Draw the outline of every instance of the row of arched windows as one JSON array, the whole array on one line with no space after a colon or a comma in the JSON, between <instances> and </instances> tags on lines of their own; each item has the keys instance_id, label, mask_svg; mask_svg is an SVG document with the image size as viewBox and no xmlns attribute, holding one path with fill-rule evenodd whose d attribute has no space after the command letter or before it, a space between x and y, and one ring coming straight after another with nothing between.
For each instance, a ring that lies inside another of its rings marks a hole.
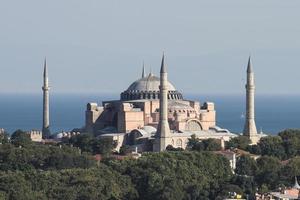
<instances>
[{"instance_id":1,"label":"row of arched windows","mask_svg":"<svg viewBox=\"0 0 300 200\"><path fill-rule=\"evenodd\" d=\"M122 93L121 94L121 100L131 100L148 99L160 99L160 93L158 92L130 92L126 91ZM168 94L168 99L177 100L183 99L183 95L175 91L170 91Z\"/></svg>"},{"instance_id":2,"label":"row of arched windows","mask_svg":"<svg viewBox=\"0 0 300 200\"><path fill-rule=\"evenodd\" d=\"M173 138L172 140L172 146L176 147L176 148L180 147L178 148L183 148L184 147L183 144L183 140L181 139L176 139L176 144ZM189 140L187 138L185 141L185 145L187 145Z\"/></svg>"}]
</instances>

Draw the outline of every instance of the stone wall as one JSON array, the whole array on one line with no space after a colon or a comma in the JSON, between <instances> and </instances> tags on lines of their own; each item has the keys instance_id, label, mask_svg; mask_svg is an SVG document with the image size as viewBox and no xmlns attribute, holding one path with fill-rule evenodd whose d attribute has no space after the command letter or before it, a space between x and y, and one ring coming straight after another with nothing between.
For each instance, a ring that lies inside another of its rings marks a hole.
<instances>
[{"instance_id":1,"label":"stone wall","mask_svg":"<svg viewBox=\"0 0 300 200\"><path fill-rule=\"evenodd\" d=\"M29 134L32 141L37 142L42 142L43 138L42 140L42 131L36 130L30 130L32 131L28 131L27 134Z\"/></svg>"}]
</instances>

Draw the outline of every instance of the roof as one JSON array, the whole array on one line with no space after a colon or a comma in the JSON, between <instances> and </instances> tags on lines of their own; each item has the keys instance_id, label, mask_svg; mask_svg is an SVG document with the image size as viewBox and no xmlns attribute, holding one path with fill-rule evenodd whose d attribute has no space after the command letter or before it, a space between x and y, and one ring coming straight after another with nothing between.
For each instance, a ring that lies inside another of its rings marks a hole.
<instances>
[{"instance_id":1,"label":"roof","mask_svg":"<svg viewBox=\"0 0 300 200\"><path fill-rule=\"evenodd\" d=\"M149 75L134 82L128 87L127 91L159 91L160 82L160 78L156 76L151 73ZM168 90L171 91L176 91L175 87L169 82L168 83Z\"/></svg>"},{"instance_id":2,"label":"roof","mask_svg":"<svg viewBox=\"0 0 300 200\"><path fill-rule=\"evenodd\" d=\"M184 101L169 101L168 104L168 109L177 110L185 109L186 110L194 110L194 108L193 108L189 105L185 104Z\"/></svg>"},{"instance_id":3,"label":"roof","mask_svg":"<svg viewBox=\"0 0 300 200\"><path fill-rule=\"evenodd\" d=\"M298 196L298 194L288 193L284 194L280 192L271 192L271 196L272 195L275 197L282 199L292 199L290 200L295 199L295 200L298 199L299 194Z\"/></svg>"},{"instance_id":4,"label":"roof","mask_svg":"<svg viewBox=\"0 0 300 200\"><path fill-rule=\"evenodd\" d=\"M151 126L144 126L143 128L139 129L135 129L130 132L138 132L141 134L141 138L140 136L139 139L148 138L149 138L155 135L157 130L157 129Z\"/></svg>"}]
</instances>

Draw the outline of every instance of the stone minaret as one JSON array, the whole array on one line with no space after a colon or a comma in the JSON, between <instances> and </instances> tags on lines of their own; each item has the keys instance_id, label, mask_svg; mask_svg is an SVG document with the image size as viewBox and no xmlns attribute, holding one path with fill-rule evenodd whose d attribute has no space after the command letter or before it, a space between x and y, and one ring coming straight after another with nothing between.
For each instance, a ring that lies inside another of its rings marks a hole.
<instances>
[{"instance_id":1,"label":"stone minaret","mask_svg":"<svg viewBox=\"0 0 300 200\"><path fill-rule=\"evenodd\" d=\"M142 78L145 78L145 65L143 61L143 67L142 74Z\"/></svg>"},{"instance_id":2,"label":"stone minaret","mask_svg":"<svg viewBox=\"0 0 300 200\"><path fill-rule=\"evenodd\" d=\"M168 120L168 85L167 70L166 66L164 62L164 56L163 54L162 60L160 74L160 104L159 102L160 109L159 122L157 132L157 139L154 151L158 151L160 152L165 150L169 143L170 135L170 130Z\"/></svg>"},{"instance_id":3,"label":"stone minaret","mask_svg":"<svg viewBox=\"0 0 300 200\"><path fill-rule=\"evenodd\" d=\"M50 89L48 81L48 78L47 63L45 58L44 65L43 83L42 91L43 89L43 126L42 128L43 138L48 138L50 134L49 125L50 125L49 120L49 89Z\"/></svg>"},{"instance_id":4,"label":"stone minaret","mask_svg":"<svg viewBox=\"0 0 300 200\"><path fill-rule=\"evenodd\" d=\"M256 144L259 140L258 133L257 135L257 130L255 120L255 89L254 74L253 69L251 63L251 59L249 56L247 71L247 75L246 94L246 119L243 134L248 137L251 140L252 144Z\"/></svg>"}]
</instances>

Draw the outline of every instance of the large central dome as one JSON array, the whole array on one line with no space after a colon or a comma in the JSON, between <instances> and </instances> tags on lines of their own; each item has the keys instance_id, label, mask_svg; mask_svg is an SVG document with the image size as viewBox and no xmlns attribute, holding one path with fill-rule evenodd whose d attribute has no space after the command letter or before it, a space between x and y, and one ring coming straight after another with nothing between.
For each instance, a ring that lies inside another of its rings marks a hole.
<instances>
[{"instance_id":1,"label":"large central dome","mask_svg":"<svg viewBox=\"0 0 300 200\"><path fill-rule=\"evenodd\" d=\"M149 75L138 80L134 82L129 86L127 90L122 93L121 94L121 100L129 100L150 99L159 99L159 94L160 78L150 73ZM169 92L168 97L170 99L182 99L182 96L169 81L168 84L168 88Z\"/></svg>"},{"instance_id":2,"label":"large central dome","mask_svg":"<svg viewBox=\"0 0 300 200\"><path fill-rule=\"evenodd\" d=\"M128 91L159 91L160 79L161 78L157 77L150 73L147 77L142 78L132 83L127 90ZM171 91L176 91L175 87L169 82L168 83L168 90Z\"/></svg>"}]
</instances>

